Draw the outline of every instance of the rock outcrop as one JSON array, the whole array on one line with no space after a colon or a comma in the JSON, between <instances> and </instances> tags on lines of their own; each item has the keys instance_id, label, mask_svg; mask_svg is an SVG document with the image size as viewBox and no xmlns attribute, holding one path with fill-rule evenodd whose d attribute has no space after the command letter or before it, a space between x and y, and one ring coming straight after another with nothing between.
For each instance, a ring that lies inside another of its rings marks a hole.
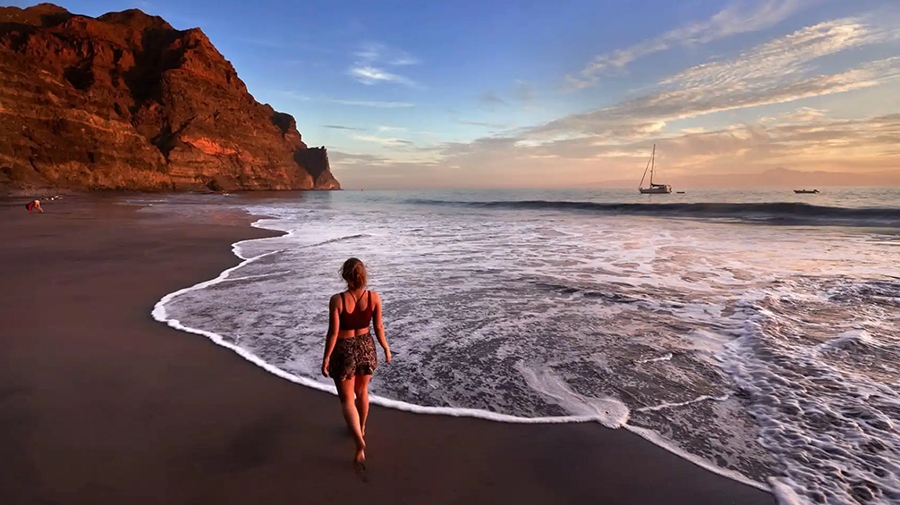
<instances>
[{"instance_id":1,"label":"rock outcrop","mask_svg":"<svg viewBox=\"0 0 900 505\"><path fill-rule=\"evenodd\" d=\"M218 52L200 28L178 31L161 18L135 10L111 13L95 18L72 14L56 5L42 4L26 9L0 7L0 189L25 188L167 190L256 190L339 189L339 184L330 172L325 148L307 148L297 130L294 118L254 99L229 62Z\"/></svg>"}]
</instances>

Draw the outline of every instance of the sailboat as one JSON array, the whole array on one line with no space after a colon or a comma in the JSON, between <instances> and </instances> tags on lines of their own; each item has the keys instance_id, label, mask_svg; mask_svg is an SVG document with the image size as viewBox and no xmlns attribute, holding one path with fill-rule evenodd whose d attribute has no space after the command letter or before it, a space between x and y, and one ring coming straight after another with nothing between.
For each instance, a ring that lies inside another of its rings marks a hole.
<instances>
[{"instance_id":1,"label":"sailboat","mask_svg":"<svg viewBox=\"0 0 900 505\"><path fill-rule=\"evenodd\" d=\"M658 184L653 182L653 176L655 165L655 145L654 143L652 153L639 186L639 192L643 194L668 194L672 193L672 186L665 184ZM643 183L649 169L650 173L650 185L646 188L643 187Z\"/></svg>"}]
</instances>

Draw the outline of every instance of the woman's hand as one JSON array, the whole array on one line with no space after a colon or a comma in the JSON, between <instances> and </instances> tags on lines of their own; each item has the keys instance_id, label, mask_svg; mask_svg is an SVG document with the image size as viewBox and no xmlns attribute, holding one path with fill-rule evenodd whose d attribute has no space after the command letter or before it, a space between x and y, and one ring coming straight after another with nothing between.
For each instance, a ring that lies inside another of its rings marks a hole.
<instances>
[{"instance_id":1,"label":"woman's hand","mask_svg":"<svg viewBox=\"0 0 900 505\"><path fill-rule=\"evenodd\" d=\"M392 359L392 355L389 347L385 347L384 350L385 357L385 361L386 363L390 363Z\"/></svg>"},{"instance_id":2,"label":"woman's hand","mask_svg":"<svg viewBox=\"0 0 900 505\"><path fill-rule=\"evenodd\" d=\"M322 373L324 377L329 377L328 371L329 363L329 357L325 357L323 360L322 367Z\"/></svg>"}]
</instances>

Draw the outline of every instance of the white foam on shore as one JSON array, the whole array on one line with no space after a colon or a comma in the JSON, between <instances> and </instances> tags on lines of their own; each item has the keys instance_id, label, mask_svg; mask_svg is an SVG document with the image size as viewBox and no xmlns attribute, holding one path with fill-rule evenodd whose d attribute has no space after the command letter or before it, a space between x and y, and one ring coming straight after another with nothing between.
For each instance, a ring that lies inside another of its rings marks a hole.
<instances>
[{"instance_id":1,"label":"white foam on shore","mask_svg":"<svg viewBox=\"0 0 900 505\"><path fill-rule=\"evenodd\" d=\"M808 502L800 498L790 485L783 482L782 479L771 477L769 480L772 492L777 500L778 505L807 505Z\"/></svg>"},{"instance_id":2,"label":"white foam on shore","mask_svg":"<svg viewBox=\"0 0 900 505\"><path fill-rule=\"evenodd\" d=\"M228 280L231 273L250 263L257 261L267 256L282 252L278 250L247 258L243 257L239 251L241 243L253 241L249 240L232 244L232 249L235 255L242 259L241 263L224 271L215 278L168 294L155 304L151 314L155 320L181 331L205 336L218 345L229 349L252 363L277 376L295 383L337 395L335 387L318 381L294 375L270 364L249 351L227 341L220 335L216 333L183 325L178 319L169 319L165 305L184 293L199 290ZM457 417L471 417L494 421L512 423L537 424L583 422L597 422L603 424L608 419L601 414L569 416L558 416L527 418L476 409L441 407L428 407L371 395L369 401L373 404L419 414L436 414Z\"/></svg>"},{"instance_id":3,"label":"white foam on shore","mask_svg":"<svg viewBox=\"0 0 900 505\"><path fill-rule=\"evenodd\" d=\"M552 399L559 405L576 416L594 417L605 426L613 429L625 426L629 417L629 408L619 400L614 398L586 398L572 391L562 379L545 368L528 367L519 361L516 368L522 375L529 386L534 390Z\"/></svg>"},{"instance_id":4,"label":"white foam on shore","mask_svg":"<svg viewBox=\"0 0 900 505\"><path fill-rule=\"evenodd\" d=\"M648 363L666 361L670 361L673 357L673 353L666 353L665 355L657 357L651 358L640 359L635 361L636 364L644 364Z\"/></svg>"},{"instance_id":5,"label":"white foam on shore","mask_svg":"<svg viewBox=\"0 0 900 505\"><path fill-rule=\"evenodd\" d=\"M650 429L628 425L628 408L619 400L612 398L593 399L589 404L583 403L578 395L568 390L561 382L550 380L540 388L544 393L563 401L563 405L571 408L573 400L579 399L581 406L578 415L534 417L521 417L478 409L445 407L428 407L382 397L370 394L370 402L376 405L417 414L428 414L481 419L488 421L521 424L551 424L596 422L611 429L622 428L683 459L713 473L767 492L774 491L768 485L753 480L735 471L719 467L682 449ZM231 350L243 358L276 376L297 384L336 395L336 390L334 386L287 372L265 361L251 352L227 341L221 334L186 326L176 319L169 318L165 306L180 295L231 280L230 274L246 265L271 255L283 252L281 249L250 257L244 255L245 246L268 238L242 240L232 244L232 252L241 260L240 264L225 270L215 278L168 294L155 304L151 314L154 319L178 330L207 337L216 344ZM253 227L283 232L282 238L294 236L294 231L286 231L273 226L265 226L265 221L278 221L262 219L252 223ZM672 359L670 355L650 361ZM535 371L534 378L539 378Z\"/></svg>"},{"instance_id":6,"label":"white foam on shore","mask_svg":"<svg viewBox=\"0 0 900 505\"><path fill-rule=\"evenodd\" d=\"M718 397L703 395L697 398L688 401L671 403L667 402L658 405L639 408L634 410L641 412L657 411L672 408L685 406L704 401L726 401L730 396L726 394Z\"/></svg>"},{"instance_id":7,"label":"white foam on shore","mask_svg":"<svg viewBox=\"0 0 900 505\"><path fill-rule=\"evenodd\" d=\"M716 466L679 448L649 429L628 425L623 421L617 424L615 420L623 415L627 420L627 408L615 399L603 399L609 402L597 405L598 409L604 413L569 416L554 416L527 418L476 409L441 407L427 407L381 397L370 394L370 403L376 405L417 414L426 414L474 418L489 421L516 424L552 424L596 422L610 429L622 428L673 454L710 472L767 492L774 491L769 486L751 479L737 472ZM175 319L166 319L164 304L166 297L154 306L153 318L181 331L205 336L218 345L227 348L268 372L294 383L314 389L336 395L335 387L313 380L291 374L266 362L260 358L240 347L227 342L219 334L185 326ZM173 293L169 300L181 293L195 289L201 289L219 280L216 279ZM611 407L621 406L626 412Z\"/></svg>"}]
</instances>

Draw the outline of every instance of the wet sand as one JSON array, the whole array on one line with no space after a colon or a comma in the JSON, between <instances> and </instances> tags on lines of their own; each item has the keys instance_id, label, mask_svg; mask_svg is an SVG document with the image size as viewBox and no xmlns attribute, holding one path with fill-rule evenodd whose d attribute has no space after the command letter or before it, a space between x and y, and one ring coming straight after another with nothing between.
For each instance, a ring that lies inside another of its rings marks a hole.
<instances>
[{"instance_id":1,"label":"wet sand","mask_svg":"<svg viewBox=\"0 0 900 505\"><path fill-rule=\"evenodd\" d=\"M373 406L368 427L368 469L365 482L354 474L351 463L353 444L342 421L336 397L281 380L201 336L179 332L151 319L151 307L165 294L213 277L238 262L229 245L237 240L268 236L269 232L249 227L250 218L230 210L186 217L144 212L114 203L111 197L78 197L45 204L45 214L28 215L23 202L0 202L0 504L181 504L454 503L775 504L770 494L711 473L624 430L609 430L595 423L552 425L513 425L470 419L412 414Z\"/></svg>"}]
</instances>

